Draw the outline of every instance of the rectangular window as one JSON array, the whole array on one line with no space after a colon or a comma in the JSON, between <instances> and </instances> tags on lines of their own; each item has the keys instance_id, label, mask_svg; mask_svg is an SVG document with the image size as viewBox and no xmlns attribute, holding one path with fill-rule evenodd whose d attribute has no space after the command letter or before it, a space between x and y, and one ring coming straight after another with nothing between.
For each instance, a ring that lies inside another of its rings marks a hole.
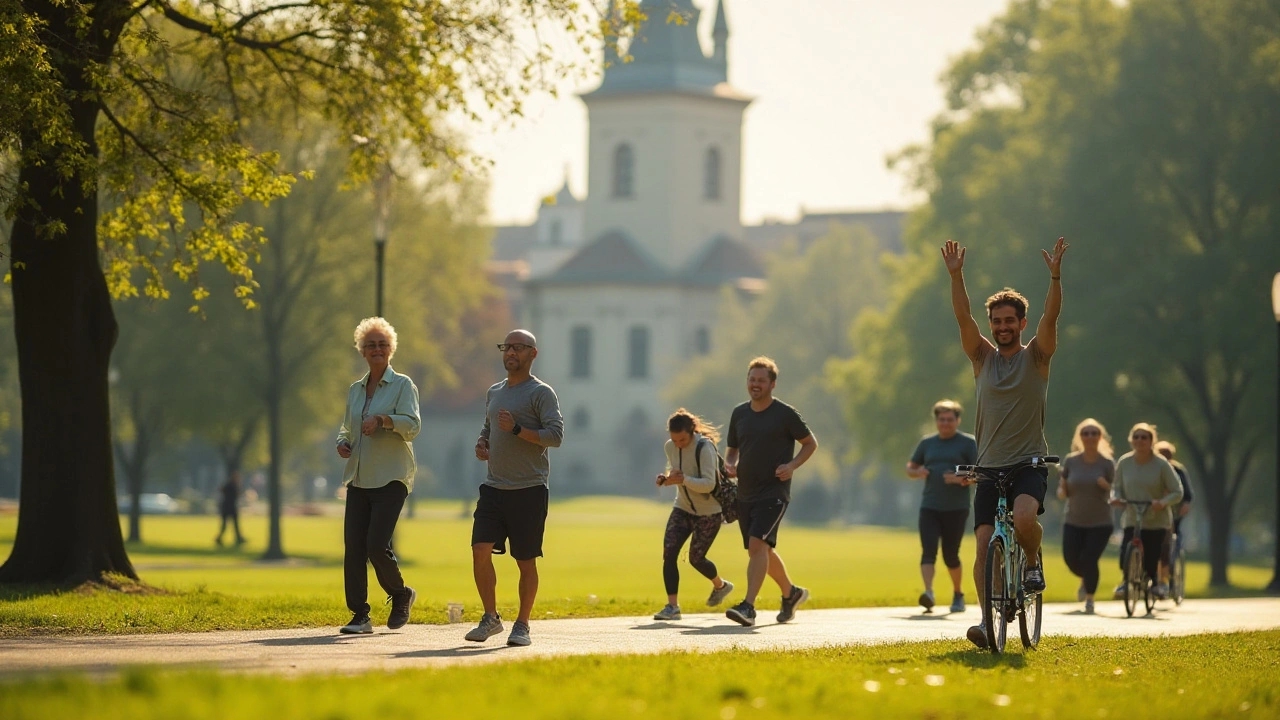
<instances>
[{"instance_id":1,"label":"rectangular window","mask_svg":"<svg viewBox=\"0 0 1280 720\"><path fill-rule=\"evenodd\" d=\"M575 378L589 378L591 374L591 329L584 326L576 326L571 331L571 360L570 377Z\"/></svg>"},{"instance_id":2,"label":"rectangular window","mask_svg":"<svg viewBox=\"0 0 1280 720\"><path fill-rule=\"evenodd\" d=\"M628 348L628 377L635 379L649 378L649 328L642 326L635 326L630 329Z\"/></svg>"}]
</instances>

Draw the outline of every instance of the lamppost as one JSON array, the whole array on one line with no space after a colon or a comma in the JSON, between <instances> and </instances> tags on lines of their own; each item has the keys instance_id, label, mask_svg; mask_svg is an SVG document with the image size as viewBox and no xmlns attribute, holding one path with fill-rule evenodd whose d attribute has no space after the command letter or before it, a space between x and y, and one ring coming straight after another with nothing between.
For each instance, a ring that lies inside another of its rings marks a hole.
<instances>
[{"instance_id":1,"label":"lamppost","mask_svg":"<svg viewBox=\"0 0 1280 720\"><path fill-rule=\"evenodd\" d=\"M390 208L390 193L392 174L390 163L385 161L373 183L374 205L375 216L374 221L375 262L376 266L375 293L375 316L384 317L384 285L385 251L387 240L387 227Z\"/></svg>"},{"instance_id":2,"label":"lamppost","mask_svg":"<svg viewBox=\"0 0 1280 720\"><path fill-rule=\"evenodd\" d=\"M1280 354L1277 355L1277 407L1276 486L1277 490L1276 525L1274 529L1275 541L1275 564L1273 570L1273 577L1266 590L1274 593L1280 593ZM1280 273L1277 273L1273 280L1271 296L1273 312L1277 325L1278 353L1280 353Z\"/></svg>"}]
</instances>

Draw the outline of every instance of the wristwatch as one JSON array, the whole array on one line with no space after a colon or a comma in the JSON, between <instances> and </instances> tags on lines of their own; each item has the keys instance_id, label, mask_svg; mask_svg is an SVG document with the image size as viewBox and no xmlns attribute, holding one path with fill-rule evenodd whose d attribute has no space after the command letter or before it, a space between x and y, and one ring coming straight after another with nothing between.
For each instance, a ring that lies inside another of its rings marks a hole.
<instances>
[{"instance_id":1,"label":"wristwatch","mask_svg":"<svg viewBox=\"0 0 1280 720\"><path fill-rule=\"evenodd\" d=\"M514 435L519 435L523 428L517 422L514 426L511 432Z\"/></svg>"}]
</instances>

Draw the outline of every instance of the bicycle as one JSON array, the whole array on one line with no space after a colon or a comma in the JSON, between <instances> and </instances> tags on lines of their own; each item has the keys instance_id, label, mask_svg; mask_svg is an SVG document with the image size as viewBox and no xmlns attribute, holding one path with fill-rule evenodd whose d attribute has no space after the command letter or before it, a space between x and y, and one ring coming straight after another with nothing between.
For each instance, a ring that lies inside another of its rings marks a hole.
<instances>
[{"instance_id":1,"label":"bicycle","mask_svg":"<svg viewBox=\"0 0 1280 720\"><path fill-rule=\"evenodd\" d=\"M973 479L980 483L994 483L998 492L994 531L988 545L985 573L985 593L983 605L983 622L990 650L996 654L1002 653L1006 644L1008 624L1017 616L1021 638L1024 648L1034 649L1040 640L1042 620L1042 595L1037 592L1028 592L1023 588L1022 579L1026 564L1025 553L1015 539L1012 515L1006 496L1011 479L1018 472L1027 468L1045 467L1060 462L1057 456L1036 457L1007 469L993 469L970 465L956 466L956 475ZM1042 553L1038 553L1038 560L1042 560Z\"/></svg>"},{"instance_id":2,"label":"bicycle","mask_svg":"<svg viewBox=\"0 0 1280 720\"><path fill-rule=\"evenodd\" d=\"M1129 505L1134 508L1136 518L1130 542L1123 550L1121 564L1124 583L1122 595L1127 616L1131 618L1138 605L1138 598L1141 597L1147 614L1152 613L1156 600L1152 587L1153 579L1147 575L1143 562L1145 550L1141 538L1143 516L1152 503L1151 501L1139 501L1117 500L1119 504Z\"/></svg>"},{"instance_id":3,"label":"bicycle","mask_svg":"<svg viewBox=\"0 0 1280 720\"><path fill-rule=\"evenodd\" d=\"M1174 532L1171 539L1170 587L1170 597L1179 607L1185 598L1186 567L1187 559L1182 534Z\"/></svg>"}]
</instances>

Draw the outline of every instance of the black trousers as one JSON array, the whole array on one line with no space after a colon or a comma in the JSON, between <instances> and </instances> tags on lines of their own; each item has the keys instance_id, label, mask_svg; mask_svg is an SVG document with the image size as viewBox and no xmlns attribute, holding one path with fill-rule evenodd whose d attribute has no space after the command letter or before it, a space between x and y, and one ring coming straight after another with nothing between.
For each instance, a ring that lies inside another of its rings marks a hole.
<instances>
[{"instance_id":1,"label":"black trousers","mask_svg":"<svg viewBox=\"0 0 1280 720\"><path fill-rule=\"evenodd\" d=\"M400 597L406 590L393 549L390 544L398 518L408 493L406 486L397 480L382 488L369 489L348 486L347 491L344 524L345 554L344 559L345 592L348 608L354 613L369 614L370 607L367 601L368 587L366 562L372 563L379 584L389 597Z\"/></svg>"},{"instance_id":2,"label":"black trousers","mask_svg":"<svg viewBox=\"0 0 1280 720\"><path fill-rule=\"evenodd\" d=\"M957 568L961 566L959 551L965 533L967 520L969 513L968 509L949 511L941 511L921 507L919 511L918 526L922 550L921 565L936 565L939 541L941 541L944 563L947 568Z\"/></svg>"},{"instance_id":3,"label":"black trousers","mask_svg":"<svg viewBox=\"0 0 1280 720\"><path fill-rule=\"evenodd\" d=\"M1091 595L1096 593L1100 578L1099 561L1109 542L1113 530L1113 526L1104 526L1086 527L1064 524L1062 544L1063 558L1072 573L1082 578L1086 593Z\"/></svg>"}]
</instances>

